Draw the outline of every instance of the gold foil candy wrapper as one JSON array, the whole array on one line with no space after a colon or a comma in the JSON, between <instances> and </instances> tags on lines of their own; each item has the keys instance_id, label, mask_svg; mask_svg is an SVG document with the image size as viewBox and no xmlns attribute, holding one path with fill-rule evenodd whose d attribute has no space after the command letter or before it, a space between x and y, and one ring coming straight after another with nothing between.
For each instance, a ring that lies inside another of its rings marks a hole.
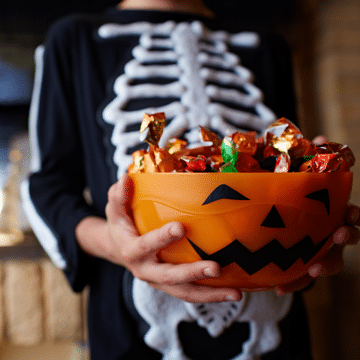
<instances>
[{"instance_id":1,"label":"gold foil candy wrapper","mask_svg":"<svg viewBox=\"0 0 360 360\"><path fill-rule=\"evenodd\" d=\"M167 150L156 147L152 147L154 155L155 163L159 172L176 172L183 171L184 167L181 161L177 159L171 154L167 151Z\"/></svg>"},{"instance_id":2,"label":"gold foil candy wrapper","mask_svg":"<svg viewBox=\"0 0 360 360\"><path fill-rule=\"evenodd\" d=\"M297 145L292 147L289 151L289 155L293 158L299 158L305 156L311 155L315 155L314 145L308 140L304 138L300 138L302 139L297 139Z\"/></svg>"},{"instance_id":3,"label":"gold foil candy wrapper","mask_svg":"<svg viewBox=\"0 0 360 360\"><path fill-rule=\"evenodd\" d=\"M149 148L148 152L144 155L144 168L145 172L149 173L160 172L160 171L157 165L155 155L154 148L155 147L151 145Z\"/></svg>"},{"instance_id":4,"label":"gold foil candy wrapper","mask_svg":"<svg viewBox=\"0 0 360 360\"><path fill-rule=\"evenodd\" d=\"M299 172L312 172L311 163L312 165L312 160L310 159L311 160L307 160L299 166L298 171Z\"/></svg>"},{"instance_id":5,"label":"gold foil candy wrapper","mask_svg":"<svg viewBox=\"0 0 360 360\"><path fill-rule=\"evenodd\" d=\"M221 155L221 150L219 147L211 146L198 146L200 147L190 148L186 148L174 153L173 156L174 156L178 159L179 159L184 156L194 156L203 155L207 157L215 155Z\"/></svg>"},{"instance_id":6,"label":"gold foil candy wrapper","mask_svg":"<svg viewBox=\"0 0 360 360\"><path fill-rule=\"evenodd\" d=\"M222 143L222 139L218 137L218 135L214 132L207 129L201 126L199 126L201 135L203 141L208 142L212 142L213 146L218 147L220 147Z\"/></svg>"},{"instance_id":7,"label":"gold foil candy wrapper","mask_svg":"<svg viewBox=\"0 0 360 360\"><path fill-rule=\"evenodd\" d=\"M246 133L242 132L236 132L231 135L231 137L234 143L237 144L238 150L240 152L246 153L252 156L256 154L257 150L256 135L257 133L255 131L251 131Z\"/></svg>"},{"instance_id":8,"label":"gold foil candy wrapper","mask_svg":"<svg viewBox=\"0 0 360 360\"><path fill-rule=\"evenodd\" d=\"M183 169L182 163L177 159L170 154L164 149L151 145L149 151L141 150L136 151L132 154L133 162L128 168L128 173L140 173L144 172L148 173L161 172L168 172L179 171Z\"/></svg>"},{"instance_id":9,"label":"gold foil candy wrapper","mask_svg":"<svg viewBox=\"0 0 360 360\"><path fill-rule=\"evenodd\" d=\"M289 120L283 117L279 119L273 123L267 128L264 139L267 145L271 145L281 153L288 153L290 149L295 148L298 144L298 139L302 139L303 136L299 129Z\"/></svg>"},{"instance_id":10,"label":"gold foil candy wrapper","mask_svg":"<svg viewBox=\"0 0 360 360\"><path fill-rule=\"evenodd\" d=\"M172 140L171 138L165 146L165 150L167 150L170 154L174 154L186 148L188 144L185 140L177 139L178 138L173 138Z\"/></svg>"},{"instance_id":11,"label":"gold foil candy wrapper","mask_svg":"<svg viewBox=\"0 0 360 360\"><path fill-rule=\"evenodd\" d=\"M166 122L166 118L164 112L149 114L144 114L144 115L140 129L140 134L145 133L145 138L141 139L151 145L158 145L160 139L162 135Z\"/></svg>"},{"instance_id":12,"label":"gold foil candy wrapper","mask_svg":"<svg viewBox=\"0 0 360 360\"><path fill-rule=\"evenodd\" d=\"M219 155L214 155L208 156L206 160L206 164L215 172L219 172L220 167L223 165L223 159L220 153Z\"/></svg>"},{"instance_id":13,"label":"gold foil candy wrapper","mask_svg":"<svg viewBox=\"0 0 360 360\"><path fill-rule=\"evenodd\" d=\"M133 152L132 156L133 160L133 162L128 168L128 172L131 173L140 173L145 171L145 156L147 152L144 150L138 150L134 152Z\"/></svg>"}]
</instances>

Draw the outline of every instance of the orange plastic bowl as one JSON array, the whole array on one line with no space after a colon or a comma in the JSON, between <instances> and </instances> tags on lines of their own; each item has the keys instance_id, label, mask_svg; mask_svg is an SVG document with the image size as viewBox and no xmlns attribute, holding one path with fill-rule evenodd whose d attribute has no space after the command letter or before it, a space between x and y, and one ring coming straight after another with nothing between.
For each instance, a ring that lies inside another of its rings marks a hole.
<instances>
[{"instance_id":1,"label":"orange plastic bowl","mask_svg":"<svg viewBox=\"0 0 360 360\"><path fill-rule=\"evenodd\" d=\"M134 184L133 212L136 225L141 235L172 221L178 221L185 225L187 230L186 237L160 251L158 255L163 261L176 264L193 262L204 259L217 261L223 268L222 275L218 278L199 281L199 283L214 286L225 286L242 288L247 291L256 291L268 289L291 282L305 275L309 267L320 259L329 251L333 244L330 236L336 227L344 222L346 207L351 192L352 180L352 172L336 172L332 173L152 173L131 174Z\"/></svg>"}]
</instances>

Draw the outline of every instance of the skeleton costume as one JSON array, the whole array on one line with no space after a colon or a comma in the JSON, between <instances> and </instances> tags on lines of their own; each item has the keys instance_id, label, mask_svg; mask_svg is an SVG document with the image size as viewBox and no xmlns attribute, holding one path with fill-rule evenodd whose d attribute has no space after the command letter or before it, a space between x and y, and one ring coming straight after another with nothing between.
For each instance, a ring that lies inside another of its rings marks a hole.
<instances>
[{"instance_id":1,"label":"skeleton costume","mask_svg":"<svg viewBox=\"0 0 360 360\"><path fill-rule=\"evenodd\" d=\"M300 294L291 294L278 298L273 291L245 294L242 301L216 304L190 304L153 289L121 267L85 254L78 246L75 237L75 227L84 217L92 215L104 217L108 189L124 172L131 159L131 153L145 145L139 139L138 133L143 114L164 111L169 120L160 145L173 137L182 137L194 146L198 145L198 126L202 125L223 136L238 129L262 131L279 115L296 121L289 50L280 38L273 35L248 32L243 29L227 29L220 21L167 12L111 9L98 17L79 15L62 19L51 28L46 43L36 50L37 68L30 117L30 137L32 154L31 175L22 185L22 194L25 211L40 242L55 264L64 271L74 291L80 291L89 284L90 295L88 312L90 347L93 360L146 359L180 360L184 359L289 360L311 359L306 319ZM91 204L83 196L85 187L91 192Z\"/></svg>"}]
</instances>

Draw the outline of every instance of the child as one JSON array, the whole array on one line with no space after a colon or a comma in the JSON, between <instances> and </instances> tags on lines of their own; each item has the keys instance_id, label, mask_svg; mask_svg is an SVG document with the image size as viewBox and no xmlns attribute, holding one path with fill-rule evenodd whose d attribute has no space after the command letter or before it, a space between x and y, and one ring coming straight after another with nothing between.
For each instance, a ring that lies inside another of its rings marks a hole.
<instances>
[{"instance_id":1,"label":"child","mask_svg":"<svg viewBox=\"0 0 360 360\"><path fill-rule=\"evenodd\" d=\"M192 264L174 265L160 263L155 255L159 250L184 237L185 227L178 223L171 223L140 237L132 221L131 208L132 184L125 172L132 152L142 146L137 136L143 114L164 111L170 121L162 138L183 137L193 144L197 142L197 128L201 125L223 134L238 129L262 131L279 115L296 121L290 54L282 40L269 34L247 33L242 28L229 30L201 0L124 0L117 7L97 16L73 16L57 22L50 31L45 45L37 50L37 68L30 121L30 137L32 149L32 175L22 187L24 206L35 233L55 264L63 269L74 291L80 291L89 284L90 294L88 314L91 359L209 359L256 359L271 360L311 359L306 319L300 293L294 291L304 288L317 276L333 274L341 269L341 246L358 241L358 230L350 225L340 227L333 235L334 242L338 244L329 258L309 268L309 274L295 283L272 291L244 294L238 289L206 287L194 284L196 280L219 276L222 270L216 262L200 261ZM359 208L351 206L347 215L348 224L359 223ZM92 199L84 195L86 188Z\"/></svg>"}]
</instances>

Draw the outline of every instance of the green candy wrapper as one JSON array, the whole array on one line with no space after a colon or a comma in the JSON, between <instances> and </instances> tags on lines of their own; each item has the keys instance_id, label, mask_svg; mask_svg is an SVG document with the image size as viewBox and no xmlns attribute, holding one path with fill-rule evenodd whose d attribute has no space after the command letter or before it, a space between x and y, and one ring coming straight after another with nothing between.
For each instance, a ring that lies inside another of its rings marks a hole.
<instances>
[{"instance_id":1,"label":"green candy wrapper","mask_svg":"<svg viewBox=\"0 0 360 360\"><path fill-rule=\"evenodd\" d=\"M238 172L235 167L236 162L238 158L238 154L239 154L236 143L231 139L225 137L221 145L221 153L225 164L221 169L220 171L226 173L234 172Z\"/></svg>"}]
</instances>

